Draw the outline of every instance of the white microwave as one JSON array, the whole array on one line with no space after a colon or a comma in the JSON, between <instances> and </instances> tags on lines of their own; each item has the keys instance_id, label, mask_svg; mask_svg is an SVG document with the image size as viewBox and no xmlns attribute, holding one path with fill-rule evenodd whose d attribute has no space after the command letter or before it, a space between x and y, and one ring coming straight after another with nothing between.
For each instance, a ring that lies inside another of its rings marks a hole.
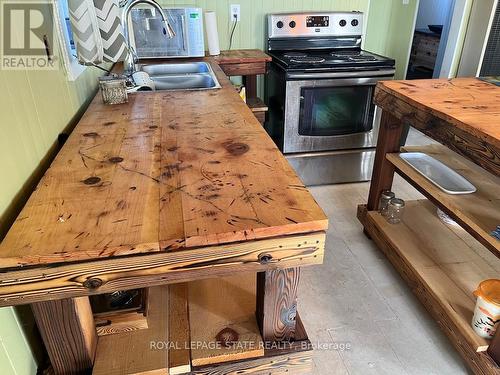
<instances>
[{"instance_id":1,"label":"white microwave","mask_svg":"<svg viewBox=\"0 0 500 375\"><path fill-rule=\"evenodd\" d=\"M163 25L161 17L159 13L156 9L148 7L138 7L131 11L129 20L131 40L131 45L135 50L139 58L168 58L201 57L205 56L204 36L203 27L203 13L201 8L165 8L164 10L176 35L171 39L165 38Z\"/></svg>"}]
</instances>

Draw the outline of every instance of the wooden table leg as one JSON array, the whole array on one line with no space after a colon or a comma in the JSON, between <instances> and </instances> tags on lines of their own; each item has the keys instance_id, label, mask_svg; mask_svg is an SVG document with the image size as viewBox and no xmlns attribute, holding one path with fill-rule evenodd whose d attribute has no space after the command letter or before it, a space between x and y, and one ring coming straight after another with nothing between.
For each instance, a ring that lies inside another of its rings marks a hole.
<instances>
[{"instance_id":1,"label":"wooden table leg","mask_svg":"<svg viewBox=\"0 0 500 375\"><path fill-rule=\"evenodd\" d=\"M245 75L247 76L243 76L243 83L246 89L246 95L247 99L253 99L257 98L257 76L255 75Z\"/></svg>"},{"instance_id":2,"label":"wooden table leg","mask_svg":"<svg viewBox=\"0 0 500 375\"><path fill-rule=\"evenodd\" d=\"M389 112L383 111L382 114L374 164L367 206L368 211L376 210L378 207L378 202L380 197L380 193L384 190L391 189L394 175L394 167L386 158L387 153L399 152L400 146L400 142L402 133L404 128L403 123Z\"/></svg>"},{"instance_id":3,"label":"wooden table leg","mask_svg":"<svg viewBox=\"0 0 500 375\"><path fill-rule=\"evenodd\" d=\"M263 340L272 342L279 341L287 341L295 338L297 306L297 291L300 274L300 268L291 268L287 269L278 269L257 273L257 306L256 313Z\"/></svg>"},{"instance_id":4,"label":"wooden table leg","mask_svg":"<svg viewBox=\"0 0 500 375\"><path fill-rule=\"evenodd\" d=\"M88 297L79 297L59 300L42 302L31 304L35 319L51 361L55 374L87 374L92 369L97 341L97 337L92 313Z\"/></svg>"}]
</instances>

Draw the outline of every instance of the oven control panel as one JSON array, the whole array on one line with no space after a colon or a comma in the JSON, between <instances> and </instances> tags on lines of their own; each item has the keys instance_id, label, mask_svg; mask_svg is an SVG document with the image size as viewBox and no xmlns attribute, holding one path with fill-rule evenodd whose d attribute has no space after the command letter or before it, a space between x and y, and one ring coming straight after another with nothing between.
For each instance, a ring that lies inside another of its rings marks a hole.
<instances>
[{"instance_id":1,"label":"oven control panel","mask_svg":"<svg viewBox=\"0 0 500 375\"><path fill-rule=\"evenodd\" d=\"M269 38L275 38L309 36L360 36L363 32L363 13L359 12L318 12L316 13L291 13L271 14L267 16Z\"/></svg>"}]
</instances>

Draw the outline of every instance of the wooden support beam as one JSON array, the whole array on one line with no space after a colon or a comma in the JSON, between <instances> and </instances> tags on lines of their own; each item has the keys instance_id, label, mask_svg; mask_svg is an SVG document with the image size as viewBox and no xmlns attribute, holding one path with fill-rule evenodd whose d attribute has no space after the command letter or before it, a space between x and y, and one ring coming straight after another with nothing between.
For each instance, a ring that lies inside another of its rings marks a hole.
<instances>
[{"instance_id":1,"label":"wooden support beam","mask_svg":"<svg viewBox=\"0 0 500 375\"><path fill-rule=\"evenodd\" d=\"M80 263L76 262L33 268L27 268L0 274L0 307L37 302L49 299L66 298L94 294L108 293L117 290L123 290L196 280L211 277L219 277L233 275L237 272L258 272L274 267L288 268L322 263L326 233L322 231L312 233L281 237L216 246L202 247L186 250L146 254L128 257L126 256Z\"/></svg>"},{"instance_id":2,"label":"wooden support beam","mask_svg":"<svg viewBox=\"0 0 500 375\"><path fill-rule=\"evenodd\" d=\"M497 330L494 337L491 341L487 352L489 355L495 362L499 367L500 365L500 329L497 329Z\"/></svg>"},{"instance_id":3,"label":"wooden support beam","mask_svg":"<svg viewBox=\"0 0 500 375\"><path fill-rule=\"evenodd\" d=\"M97 341L97 337L92 313L88 297L79 297L31 304L36 322L46 347L55 374L85 374L89 372L93 365Z\"/></svg>"},{"instance_id":4,"label":"wooden support beam","mask_svg":"<svg viewBox=\"0 0 500 375\"><path fill-rule=\"evenodd\" d=\"M397 118L387 111L383 111L382 114L373 170L368 201L367 206L368 210L377 210L380 193L384 190L391 189L394 175L394 167L386 158L386 153L393 153L399 151L403 125L402 121Z\"/></svg>"},{"instance_id":5,"label":"wooden support beam","mask_svg":"<svg viewBox=\"0 0 500 375\"><path fill-rule=\"evenodd\" d=\"M294 339L296 327L297 301L297 291L300 274L300 268L290 268L286 269L278 269L257 273L257 300L256 313L262 337L264 341L286 341Z\"/></svg>"},{"instance_id":6,"label":"wooden support beam","mask_svg":"<svg viewBox=\"0 0 500 375\"><path fill-rule=\"evenodd\" d=\"M188 307L188 283L178 283L170 285L169 294L169 343L176 343L175 347L170 348L168 354L168 363L169 375L183 374L191 371L190 334L189 316Z\"/></svg>"},{"instance_id":7,"label":"wooden support beam","mask_svg":"<svg viewBox=\"0 0 500 375\"><path fill-rule=\"evenodd\" d=\"M247 99L253 99L257 98L257 76L255 75L246 75L244 76L243 77L243 84L245 85L246 89L246 93Z\"/></svg>"}]
</instances>

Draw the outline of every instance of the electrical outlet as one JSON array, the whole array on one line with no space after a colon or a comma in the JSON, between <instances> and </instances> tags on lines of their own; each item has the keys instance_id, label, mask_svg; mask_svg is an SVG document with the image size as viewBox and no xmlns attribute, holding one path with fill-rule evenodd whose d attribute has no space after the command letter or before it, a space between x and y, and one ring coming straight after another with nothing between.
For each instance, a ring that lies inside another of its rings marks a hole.
<instances>
[{"instance_id":1,"label":"electrical outlet","mask_svg":"<svg viewBox=\"0 0 500 375\"><path fill-rule=\"evenodd\" d=\"M240 8L240 4L231 4L230 7L230 17L231 21L234 21L239 22L241 19Z\"/></svg>"},{"instance_id":2,"label":"electrical outlet","mask_svg":"<svg viewBox=\"0 0 500 375\"><path fill-rule=\"evenodd\" d=\"M408 5L409 4L409 0L403 0L403 5Z\"/></svg>"}]
</instances>

